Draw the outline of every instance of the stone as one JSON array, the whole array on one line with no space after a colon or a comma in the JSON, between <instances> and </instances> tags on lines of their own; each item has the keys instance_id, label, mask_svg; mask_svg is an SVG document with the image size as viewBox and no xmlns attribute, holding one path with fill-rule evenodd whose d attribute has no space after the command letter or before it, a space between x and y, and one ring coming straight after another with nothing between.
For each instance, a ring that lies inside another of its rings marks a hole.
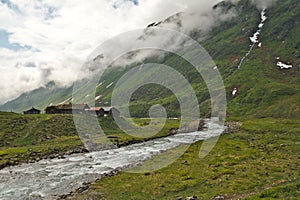
<instances>
[{"instance_id":1,"label":"stone","mask_svg":"<svg viewBox=\"0 0 300 200\"><path fill-rule=\"evenodd\" d=\"M187 197L186 200L197 200L199 198L196 196L190 196L192 197Z\"/></svg>"}]
</instances>

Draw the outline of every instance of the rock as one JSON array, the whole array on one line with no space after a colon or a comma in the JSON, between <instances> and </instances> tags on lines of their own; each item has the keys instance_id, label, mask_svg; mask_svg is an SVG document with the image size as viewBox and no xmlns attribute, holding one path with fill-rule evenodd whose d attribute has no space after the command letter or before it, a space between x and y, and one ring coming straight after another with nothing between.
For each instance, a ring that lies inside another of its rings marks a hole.
<instances>
[{"instance_id":1,"label":"rock","mask_svg":"<svg viewBox=\"0 0 300 200\"><path fill-rule=\"evenodd\" d=\"M28 155L32 156L36 156L36 153L32 152Z\"/></svg>"},{"instance_id":2,"label":"rock","mask_svg":"<svg viewBox=\"0 0 300 200\"><path fill-rule=\"evenodd\" d=\"M107 138L112 139L118 139L120 137L116 136L107 136Z\"/></svg>"},{"instance_id":3,"label":"rock","mask_svg":"<svg viewBox=\"0 0 300 200\"><path fill-rule=\"evenodd\" d=\"M62 159L64 159L67 158L63 155L61 155L57 158Z\"/></svg>"},{"instance_id":4,"label":"rock","mask_svg":"<svg viewBox=\"0 0 300 200\"><path fill-rule=\"evenodd\" d=\"M188 164L188 161L186 160L181 163L182 164Z\"/></svg>"},{"instance_id":5,"label":"rock","mask_svg":"<svg viewBox=\"0 0 300 200\"><path fill-rule=\"evenodd\" d=\"M224 130L222 134L227 134L234 133L240 131L240 126L241 128L242 124L241 122L225 122L226 129Z\"/></svg>"},{"instance_id":6,"label":"rock","mask_svg":"<svg viewBox=\"0 0 300 200\"><path fill-rule=\"evenodd\" d=\"M174 135L178 133L178 129L176 128L171 128L169 131L170 136L171 135Z\"/></svg>"},{"instance_id":7,"label":"rock","mask_svg":"<svg viewBox=\"0 0 300 200\"><path fill-rule=\"evenodd\" d=\"M202 131L205 127L206 129L205 124L204 120L200 120L199 122L198 131Z\"/></svg>"},{"instance_id":8,"label":"rock","mask_svg":"<svg viewBox=\"0 0 300 200\"><path fill-rule=\"evenodd\" d=\"M42 199L43 197L43 195L37 192L34 192L30 194L30 198L33 199Z\"/></svg>"},{"instance_id":9,"label":"rock","mask_svg":"<svg viewBox=\"0 0 300 200\"><path fill-rule=\"evenodd\" d=\"M196 196L190 196L192 197L187 197L186 200L197 200L199 198Z\"/></svg>"},{"instance_id":10,"label":"rock","mask_svg":"<svg viewBox=\"0 0 300 200\"><path fill-rule=\"evenodd\" d=\"M217 200L222 200L226 198L222 195L217 195L219 196L216 196L212 199Z\"/></svg>"}]
</instances>

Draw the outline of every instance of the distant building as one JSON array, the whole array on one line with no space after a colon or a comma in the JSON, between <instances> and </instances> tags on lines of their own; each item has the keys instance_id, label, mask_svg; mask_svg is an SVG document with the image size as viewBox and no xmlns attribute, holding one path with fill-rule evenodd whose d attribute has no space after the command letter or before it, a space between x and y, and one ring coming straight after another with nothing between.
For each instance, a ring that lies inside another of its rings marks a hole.
<instances>
[{"instance_id":1,"label":"distant building","mask_svg":"<svg viewBox=\"0 0 300 200\"><path fill-rule=\"evenodd\" d=\"M48 106L45 110L45 113L48 114L72 114L72 113L76 114L80 114L85 113L85 110L90 108L89 107L87 104L74 104L68 103L70 104L64 104Z\"/></svg>"},{"instance_id":2,"label":"distant building","mask_svg":"<svg viewBox=\"0 0 300 200\"><path fill-rule=\"evenodd\" d=\"M113 116L111 115L119 116L120 114L120 113L116 108L112 107L91 107L91 108L84 110L87 112L85 113L91 114L95 114L99 117L108 116Z\"/></svg>"},{"instance_id":3,"label":"distant building","mask_svg":"<svg viewBox=\"0 0 300 200\"><path fill-rule=\"evenodd\" d=\"M104 110L104 115L106 116L110 116L114 115L118 117L119 115L120 117L120 113L119 110L115 109L117 108L111 107L102 107Z\"/></svg>"},{"instance_id":4,"label":"distant building","mask_svg":"<svg viewBox=\"0 0 300 200\"><path fill-rule=\"evenodd\" d=\"M85 113L91 114L95 114L99 117L103 117L104 115L104 109L101 107L91 107L91 108L84 110L87 112Z\"/></svg>"},{"instance_id":5,"label":"distant building","mask_svg":"<svg viewBox=\"0 0 300 200\"><path fill-rule=\"evenodd\" d=\"M32 108L23 112L25 114L40 114L41 111L37 109L36 110L33 106Z\"/></svg>"}]
</instances>

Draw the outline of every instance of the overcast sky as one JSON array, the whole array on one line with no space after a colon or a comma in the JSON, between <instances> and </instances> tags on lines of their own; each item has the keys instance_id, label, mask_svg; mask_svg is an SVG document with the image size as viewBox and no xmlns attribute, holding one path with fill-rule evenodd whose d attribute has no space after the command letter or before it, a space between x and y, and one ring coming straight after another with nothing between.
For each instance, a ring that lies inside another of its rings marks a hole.
<instances>
[{"instance_id":1,"label":"overcast sky","mask_svg":"<svg viewBox=\"0 0 300 200\"><path fill-rule=\"evenodd\" d=\"M221 0L106 0L91 0L87 1L79 0L0 0L0 104L17 97L22 93L38 88L46 84L50 81L54 81L61 86L67 86L76 80L76 74L89 54L102 42L122 32L138 28L144 28L149 24L153 22L159 21L176 13L189 10L198 10L204 11Z\"/></svg>"}]
</instances>

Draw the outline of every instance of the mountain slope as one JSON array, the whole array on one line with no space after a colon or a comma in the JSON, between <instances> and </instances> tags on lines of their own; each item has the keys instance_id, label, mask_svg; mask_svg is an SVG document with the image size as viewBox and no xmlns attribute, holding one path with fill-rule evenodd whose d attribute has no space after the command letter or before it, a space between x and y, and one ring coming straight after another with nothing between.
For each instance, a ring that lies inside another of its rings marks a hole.
<instances>
[{"instance_id":1,"label":"mountain slope","mask_svg":"<svg viewBox=\"0 0 300 200\"><path fill-rule=\"evenodd\" d=\"M260 40L262 43L262 47L255 46L253 50L244 64L236 73L225 81L230 92L235 87L239 88L237 97L231 100L229 104L229 113L244 115L252 115L258 117L287 117L296 118L300 116L299 100L300 100L300 72L299 68L300 64L300 56L299 52L300 42L300 30L299 26L300 20L300 7L297 1L289 0L291 1L278 1L277 5L267 10L267 20L260 35ZM293 64L293 69L281 69L276 65L278 61Z\"/></svg>"},{"instance_id":2,"label":"mountain slope","mask_svg":"<svg viewBox=\"0 0 300 200\"><path fill-rule=\"evenodd\" d=\"M50 104L56 104L62 102L70 97L72 93L72 87L64 88L60 88L55 85L55 83L51 82L44 87L35 90L31 92L21 94L19 97L0 106L0 110L5 111L22 112L25 110L29 109L33 106L38 109L43 110Z\"/></svg>"},{"instance_id":3,"label":"mountain slope","mask_svg":"<svg viewBox=\"0 0 300 200\"><path fill-rule=\"evenodd\" d=\"M256 44L239 69L237 67L243 57L249 50L250 38L256 31L261 20L260 11L248 0L243 0L237 4L233 4L227 1L216 5L215 9L220 8L225 12L231 9L235 9L237 15L230 20L220 23L207 34L196 29L191 32L191 37L199 41L211 55L216 63L225 83L228 101L228 115L233 116L278 117L296 118L300 116L300 109L299 105L300 99L300 55L299 51L300 43L300 20L300 6L297 0L278 0L274 6L266 10L267 19L264 24L259 36L260 47ZM131 108L131 114L137 117L148 116L148 110L152 105L161 104L167 109L169 116L179 116L180 112L178 103L174 95L166 89L157 85L146 85L136 91L132 97ZM31 106L42 108L51 103L59 103L70 98L72 94L72 87L63 89L55 89L48 86L21 96L13 101L7 103L0 107L1 110L13 110L19 112ZM169 54L163 59L155 57L147 58L144 62L157 62L173 67L189 80L199 100L202 114L209 115L209 108L210 102L207 89L202 79L190 65L175 55ZM143 63L137 63L124 67L107 69L99 83L96 93L97 98L96 105L109 105L112 90L115 84L122 75L132 68ZM153 25L158 26L168 23L180 24L182 14L181 13ZM290 69L281 69L276 65L278 61L294 66ZM236 95L232 95L233 90L236 90ZM81 100L86 102L85 96Z\"/></svg>"}]
</instances>

